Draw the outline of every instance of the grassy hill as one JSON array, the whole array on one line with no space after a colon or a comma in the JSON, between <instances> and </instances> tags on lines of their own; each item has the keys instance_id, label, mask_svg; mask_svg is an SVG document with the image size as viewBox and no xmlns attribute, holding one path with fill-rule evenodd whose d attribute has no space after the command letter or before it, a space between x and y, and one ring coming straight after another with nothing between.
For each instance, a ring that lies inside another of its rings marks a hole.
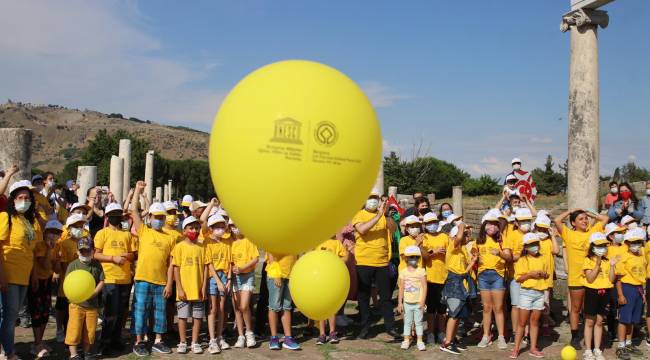
<instances>
[{"instance_id":1,"label":"grassy hill","mask_svg":"<svg viewBox=\"0 0 650 360\"><path fill-rule=\"evenodd\" d=\"M33 147L33 167L56 172L60 171L68 161L75 159L80 149L84 148L100 129L106 129L110 134L121 128L141 138L148 140L152 147L165 158L173 160L194 159L207 161L209 134L204 132L181 126L168 126L149 121L145 121L135 118L128 118L119 114L104 114L96 111L86 110L70 109L54 105L34 105L8 102L0 105L0 127L19 128L26 128L34 130Z\"/></svg>"}]
</instances>

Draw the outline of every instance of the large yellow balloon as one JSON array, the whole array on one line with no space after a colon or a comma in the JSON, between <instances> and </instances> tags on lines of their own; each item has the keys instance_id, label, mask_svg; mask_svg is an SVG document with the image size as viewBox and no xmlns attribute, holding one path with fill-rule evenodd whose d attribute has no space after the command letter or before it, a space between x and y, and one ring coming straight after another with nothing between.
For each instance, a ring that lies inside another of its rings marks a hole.
<instances>
[{"instance_id":1,"label":"large yellow balloon","mask_svg":"<svg viewBox=\"0 0 650 360\"><path fill-rule=\"evenodd\" d=\"M94 277L88 271L82 270L76 270L69 273L65 278L63 286L64 293L69 302L77 304L88 300L92 295L95 289L96 285Z\"/></svg>"},{"instance_id":2,"label":"large yellow balloon","mask_svg":"<svg viewBox=\"0 0 650 360\"><path fill-rule=\"evenodd\" d=\"M375 113L367 97L353 81L335 69L315 62L292 60L267 65L248 75L228 94L216 116L210 138L209 158L212 180L225 208L248 238L267 251L282 254L298 254L314 247L348 222L364 203L375 181L380 165L382 143L380 129Z\"/></svg>"},{"instance_id":3,"label":"large yellow balloon","mask_svg":"<svg viewBox=\"0 0 650 360\"><path fill-rule=\"evenodd\" d=\"M325 320L336 314L345 301L349 292L350 282L349 272L343 261L330 251L320 250L315 250L304 255L296 262L290 274L289 287L292 298L298 309L309 318L315 320Z\"/></svg>"},{"instance_id":4,"label":"large yellow balloon","mask_svg":"<svg viewBox=\"0 0 650 360\"><path fill-rule=\"evenodd\" d=\"M561 359L564 360L576 360L577 354L576 349L570 345L566 345L561 351Z\"/></svg>"}]
</instances>

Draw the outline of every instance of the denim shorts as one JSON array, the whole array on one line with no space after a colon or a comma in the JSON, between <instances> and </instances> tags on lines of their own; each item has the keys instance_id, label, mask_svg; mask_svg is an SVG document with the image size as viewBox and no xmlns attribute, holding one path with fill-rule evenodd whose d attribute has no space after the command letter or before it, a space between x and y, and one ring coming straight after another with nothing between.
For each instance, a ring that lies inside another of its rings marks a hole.
<instances>
[{"instance_id":1,"label":"denim shorts","mask_svg":"<svg viewBox=\"0 0 650 360\"><path fill-rule=\"evenodd\" d=\"M288 284L288 279L281 279L282 283L282 287L277 287L275 284L274 279L270 278L267 278L267 283L269 294L269 299L268 304L269 310L276 312L285 311L292 311L292 300Z\"/></svg>"},{"instance_id":2,"label":"denim shorts","mask_svg":"<svg viewBox=\"0 0 650 360\"><path fill-rule=\"evenodd\" d=\"M233 287L233 291L245 291L254 292L255 288L254 282L255 278L255 271L250 271L252 272L241 274L236 274L234 280Z\"/></svg>"},{"instance_id":3,"label":"denim shorts","mask_svg":"<svg viewBox=\"0 0 650 360\"><path fill-rule=\"evenodd\" d=\"M209 284L209 295L214 296L224 296L224 292L218 290L217 282L215 281L214 277L210 277ZM216 273L219 278L224 285L227 283L228 279L227 274L222 271L217 271Z\"/></svg>"},{"instance_id":4,"label":"denim shorts","mask_svg":"<svg viewBox=\"0 0 650 360\"><path fill-rule=\"evenodd\" d=\"M501 290L505 290L504 278L500 275L494 270L490 269L489 270L485 270L481 272L478 276L478 281L479 289L482 291Z\"/></svg>"},{"instance_id":5,"label":"denim shorts","mask_svg":"<svg viewBox=\"0 0 650 360\"><path fill-rule=\"evenodd\" d=\"M515 307L519 307L520 302L520 298L521 284L516 281L516 280L512 279L510 282L509 287L511 303L511 305Z\"/></svg>"},{"instance_id":6,"label":"denim shorts","mask_svg":"<svg viewBox=\"0 0 650 360\"><path fill-rule=\"evenodd\" d=\"M537 290L524 288L520 288L518 308L525 310L538 310L542 311L545 307L544 300L544 291Z\"/></svg>"}]
</instances>

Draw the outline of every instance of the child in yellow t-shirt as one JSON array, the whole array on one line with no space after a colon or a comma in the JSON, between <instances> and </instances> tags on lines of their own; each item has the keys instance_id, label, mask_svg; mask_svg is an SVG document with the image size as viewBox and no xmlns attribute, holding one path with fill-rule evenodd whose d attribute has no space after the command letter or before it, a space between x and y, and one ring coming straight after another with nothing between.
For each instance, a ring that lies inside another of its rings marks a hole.
<instances>
[{"instance_id":1,"label":"child in yellow t-shirt","mask_svg":"<svg viewBox=\"0 0 650 360\"><path fill-rule=\"evenodd\" d=\"M545 214L539 214L536 218L534 224L534 230L540 238L540 250L541 256L545 258L548 266L549 276L547 280L547 288L544 292L544 300L545 308L542 317L542 337L550 336L550 325L553 321L550 317L550 300L553 296L554 278L555 256L559 255L560 249L556 238L557 232L551 226L551 219Z\"/></svg>"},{"instance_id":2,"label":"child in yellow t-shirt","mask_svg":"<svg viewBox=\"0 0 650 360\"><path fill-rule=\"evenodd\" d=\"M233 300L238 333L239 333L238 339L234 346L235 348L254 347L256 344L255 336L253 332L252 316L250 306L250 301L252 294L255 289L255 270L260 256L258 248L241 233L238 236L232 235L231 255L232 257L231 267L234 278L233 283ZM236 227L234 223L229 227Z\"/></svg>"},{"instance_id":3,"label":"child in yellow t-shirt","mask_svg":"<svg viewBox=\"0 0 650 360\"><path fill-rule=\"evenodd\" d=\"M336 315L332 315L327 321L329 321L329 340L325 330L325 320L319 321L319 336L317 340L317 345L322 345L328 342L332 344L336 344L340 341L336 332ZM315 250L319 250L330 251L339 257L344 263L347 262L348 256L348 252L343 246L342 242L334 236L332 238L325 241L316 247Z\"/></svg>"},{"instance_id":4,"label":"child in yellow t-shirt","mask_svg":"<svg viewBox=\"0 0 650 360\"><path fill-rule=\"evenodd\" d=\"M536 357L543 357L543 353L537 348L538 338L532 334L538 334L540 317L544 308L544 292L547 288L547 280L549 276L548 265L545 258L541 256L539 236L535 233L526 233L523 238L524 251L515 265L515 279L521 286L519 297L519 315L514 347L510 356L512 358L518 357L521 343L524 336L525 327L529 322L530 334L530 355Z\"/></svg>"},{"instance_id":5,"label":"child in yellow t-shirt","mask_svg":"<svg viewBox=\"0 0 650 360\"><path fill-rule=\"evenodd\" d=\"M201 227L199 220L191 216L183 220L183 232L185 240L177 244L172 251L172 260L174 272L174 277L177 289L177 309L179 336L178 353L187 353L188 349L186 339L187 319L192 318L192 340L191 349L194 354L199 354L203 352L201 345L198 339L201 327L201 322L204 316L204 302L207 290L207 265L209 261L205 254L205 248L198 241L198 237Z\"/></svg>"},{"instance_id":6,"label":"child in yellow t-shirt","mask_svg":"<svg viewBox=\"0 0 650 360\"><path fill-rule=\"evenodd\" d=\"M409 246L404 251L404 255L407 265L405 269L400 270L398 280L399 291L398 300L398 312L404 313L404 339L401 346L402 349L406 350L410 347L411 335L411 330L415 322L418 350L423 351L426 349L423 339L423 327L422 323L424 312L426 308L425 302L427 290L426 273L424 269L418 265L421 261L421 252L419 247L415 246Z\"/></svg>"},{"instance_id":7,"label":"child in yellow t-shirt","mask_svg":"<svg viewBox=\"0 0 650 360\"><path fill-rule=\"evenodd\" d=\"M292 300L288 284L288 280L293 266L297 259L297 255L284 255L267 253L267 284L269 292L269 309L268 316L271 335L269 346L270 350L279 350L281 346L286 349L293 350L299 350L300 346L292 336L291 322ZM278 323L280 313L282 313L281 321L284 335L284 340L281 345L277 333Z\"/></svg>"},{"instance_id":8,"label":"child in yellow t-shirt","mask_svg":"<svg viewBox=\"0 0 650 360\"><path fill-rule=\"evenodd\" d=\"M616 279L615 268L619 258L615 257L610 260L606 257L608 252L609 242L603 233L597 232L590 235L588 254L583 263L585 294L584 314L585 318L584 338L586 347L584 354L584 359L604 359L601 349L602 336L603 332L603 320L607 314L613 285ZM592 338L594 351L592 353Z\"/></svg>"},{"instance_id":9,"label":"child in yellow t-shirt","mask_svg":"<svg viewBox=\"0 0 650 360\"><path fill-rule=\"evenodd\" d=\"M442 302L442 291L447 275L447 268L445 262L445 256L447 248L449 244L449 236L445 233L440 231L441 229L439 221L435 213L431 212L423 215L423 224L425 235L422 245L422 257L427 279L427 297L426 301L427 309L428 338L427 342L434 343L435 336L437 336L437 341L442 342L444 338L444 332L446 320L446 308Z\"/></svg>"},{"instance_id":10,"label":"child in yellow t-shirt","mask_svg":"<svg viewBox=\"0 0 650 360\"><path fill-rule=\"evenodd\" d=\"M421 229L422 225L419 218L414 215L410 215L403 220L404 227L408 235L401 238L399 242L399 248L400 262L398 268L398 272L406 268L406 260L404 254L405 248L412 246L420 246L424 240L424 236ZM423 267L421 261L418 267Z\"/></svg>"}]
</instances>

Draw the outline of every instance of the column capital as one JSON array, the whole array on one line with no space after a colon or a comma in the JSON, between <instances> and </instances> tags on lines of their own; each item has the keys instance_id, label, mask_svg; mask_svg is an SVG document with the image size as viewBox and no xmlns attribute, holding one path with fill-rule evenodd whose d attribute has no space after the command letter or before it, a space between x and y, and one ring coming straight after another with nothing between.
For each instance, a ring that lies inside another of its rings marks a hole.
<instances>
[{"instance_id":1,"label":"column capital","mask_svg":"<svg viewBox=\"0 0 650 360\"><path fill-rule=\"evenodd\" d=\"M571 26L581 27L588 26L599 26L602 28L607 28L609 21L609 17L606 11L590 9L577 9L563 15L560 27L561 32L567 32Z\"/></svg>"}]
</instances>

